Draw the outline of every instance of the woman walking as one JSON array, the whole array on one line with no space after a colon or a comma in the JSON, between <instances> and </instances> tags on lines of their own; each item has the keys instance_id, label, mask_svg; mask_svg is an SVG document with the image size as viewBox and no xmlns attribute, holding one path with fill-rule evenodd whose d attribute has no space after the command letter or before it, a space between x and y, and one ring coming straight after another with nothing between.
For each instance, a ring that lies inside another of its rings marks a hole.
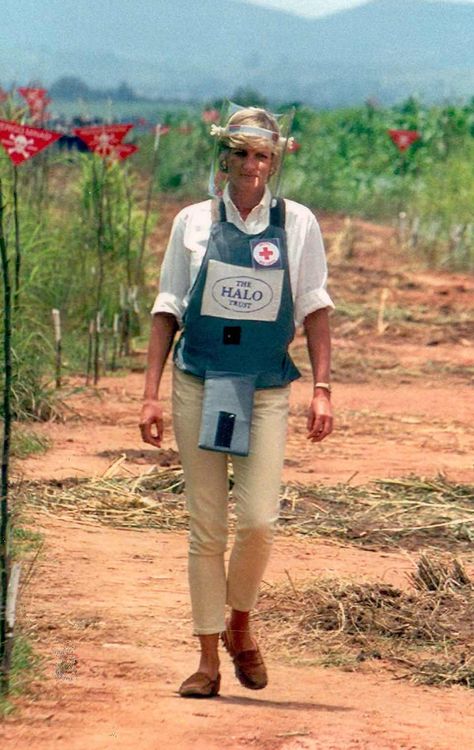
<instances>
[{"instance_id":1,"label":"woman walking","mask_svg":"<svg viewBox=\"0 0 474 750\"><path fill-rule=\"evenodd\" d=\"M279 493L285 448L290 382L300 376L287 351L297 324L303 324L314 378L308 401L307 438L316 443L331 433L329 308L333 306L326 290L326 261L318 224L308 208L289 200L273 199L267 183L278 167L284 143L275 117L263 109L247 108L234 113L224 128L212 128L219 141L219 167L228 180L221 200L209 200L184 208L175 219L161 272L160 289L154 305L144 397L140 425L143 440L159 448L163 432L163 416L159 393L160 379L177 330L182 330L174 351L173 386L173 423L184 474L190 522L189 553L189 579L194 629L201 647L198 669L178 689L183 697L211 697L220 693L219 637L233 661L237 678L248 689L264 689L268 680L264 661L250 627L250 617L269 556L279 509ZM227 546L228 459L233 464L237 524L234 543L226 572L224 557ZM230 607L230 618L225 622L225 603Z\"/></svg>"}]
</instances>

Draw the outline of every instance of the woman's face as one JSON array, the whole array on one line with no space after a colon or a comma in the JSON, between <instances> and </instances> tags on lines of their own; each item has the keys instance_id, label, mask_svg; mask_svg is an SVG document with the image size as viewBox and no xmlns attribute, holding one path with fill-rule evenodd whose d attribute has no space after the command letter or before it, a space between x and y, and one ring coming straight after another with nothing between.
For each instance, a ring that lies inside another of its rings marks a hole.
<instances>
[{"instance_id":1,"label":"woman's face","mask_svg":"<svg viewBox=\"0 0 474 750\"><path fill-rule=\"evenodd\" d=\"M226 157L229 187L238 191L263 192L266 184L271 174L273 165L273 154L270 146L259 146L255 148L251 146L244 146L246 147L232 148L227 152Z\"/></svg>"}]
</instances>

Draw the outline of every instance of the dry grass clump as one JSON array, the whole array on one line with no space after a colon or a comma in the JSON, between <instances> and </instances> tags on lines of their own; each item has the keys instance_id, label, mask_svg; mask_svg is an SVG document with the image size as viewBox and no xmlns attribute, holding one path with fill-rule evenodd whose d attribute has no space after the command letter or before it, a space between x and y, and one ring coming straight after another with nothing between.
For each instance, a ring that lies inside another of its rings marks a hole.
<instances>
[{"instance_id":1,"label":"dry grass clump","mask_svg":"<svg viewBox=\"0 0 474 750\"><path fill-rule=\"evenodd\" d=\"M458 559L440 555L433 558L426 554L421 555L415 572L410 574L410 579L417 590L422 591L440 592L450 590L457 590L464 587L472 586L471 581L463 565Z\"/></svg>"},{"instance_id":2,"label":"dry grass clump","mask_svg":"<svg viewBox=\"0 0 474 750\"><path fill-rule=\"evenodd\" d=\"M474 486L451 482L441 476L432 480L411 476L398 479L378 480L364 486L289 485L285 490L282 501L281 526L291 532L303 535L336 538L363 546L403 546L414 550L432 543L450 550L453 546L471 549L474 538Z\"/></svg>"},{"instance_id":3,"label":"dry grass clump","mask_svg":"<svg viewBox=\"0 0 474 750\"><path fill-rule=\"evenodd\" d=\"M350 582L332 578L318 578L295 585L291 580L284 586L268 587L262 594L258 618L266 624L273 647L304 658L310 655L322 664L339 664L353 668L369 659L382 659L404 674L429 684L461 684L474 688L474 656L470 656L474 639L474 586L459 561L423 555L412 578L418 587L414 590L402 591L388 584ZM427 569L440 573L439 586L433 590L431 579L426 578Z\"/></svg>"},{"instance_id":4,"label":"dry grass clump","mask_svg":"<svg viewBox=\"0 0 474 750\"><path fill-rule=\"evenodd\" d=\"M173 467L167 469L131 478L119 478L105 475L96 479L75 479L43 481L29 481L21 483L15 490L15 506L35 506L47 513L72 515L76 520L97 522L119 528L157 528L163 530L179 530L187 527L188 518L183 499L184 480L181 468Z\"/></svg>"}]
</instances>

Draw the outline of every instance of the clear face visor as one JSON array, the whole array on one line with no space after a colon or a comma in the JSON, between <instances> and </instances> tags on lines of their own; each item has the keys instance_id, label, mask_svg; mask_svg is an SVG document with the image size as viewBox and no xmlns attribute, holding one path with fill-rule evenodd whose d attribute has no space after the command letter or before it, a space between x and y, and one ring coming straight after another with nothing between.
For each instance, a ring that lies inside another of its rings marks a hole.
<instances>
[{"instance_id":1,"label":"clear face visor","mask_svg":"<svg viewBox=\"0 0 474 750\"><path fill-rule=\"evenodd\" d=\"M208 192L211 197L221 197L227 182L227 175L222 171L220 162L222 151L221 138L226 135L230 136L239 134L262 139L268 139L269 144L274 146L276 141L280 140L280 155L277 169L270 179L269 184L270 191L274 197L278 197L281 185L282 170L285 156L290 138L290 133L295 112L294 108L282 114L271 113L276 120L280 130L280 137L272 131L256 126L244 124L225 126L230 117L237 112L247 108L225 99L222 107L219 125L212 125L210 132L215 140L209 179Z\"/></svg>"}]
</instances>

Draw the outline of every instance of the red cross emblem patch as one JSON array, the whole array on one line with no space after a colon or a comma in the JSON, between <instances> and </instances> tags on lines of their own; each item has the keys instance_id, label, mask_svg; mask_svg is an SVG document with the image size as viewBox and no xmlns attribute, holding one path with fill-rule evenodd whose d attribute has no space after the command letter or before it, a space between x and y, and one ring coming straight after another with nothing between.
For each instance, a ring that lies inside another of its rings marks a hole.
<instances>
[{"instance_id":1,"label":"red cross emblem patch","mask_svg":"<svg viewBox=\"0 0 474 750\"><path fill-rule=\"evenodd\" d=\"M278 239L271 239L267 240L260 240L251 242L253 266L256 268L265 268L273 266L281 267L281 256Z\"/></svg>"}]
</instances>

